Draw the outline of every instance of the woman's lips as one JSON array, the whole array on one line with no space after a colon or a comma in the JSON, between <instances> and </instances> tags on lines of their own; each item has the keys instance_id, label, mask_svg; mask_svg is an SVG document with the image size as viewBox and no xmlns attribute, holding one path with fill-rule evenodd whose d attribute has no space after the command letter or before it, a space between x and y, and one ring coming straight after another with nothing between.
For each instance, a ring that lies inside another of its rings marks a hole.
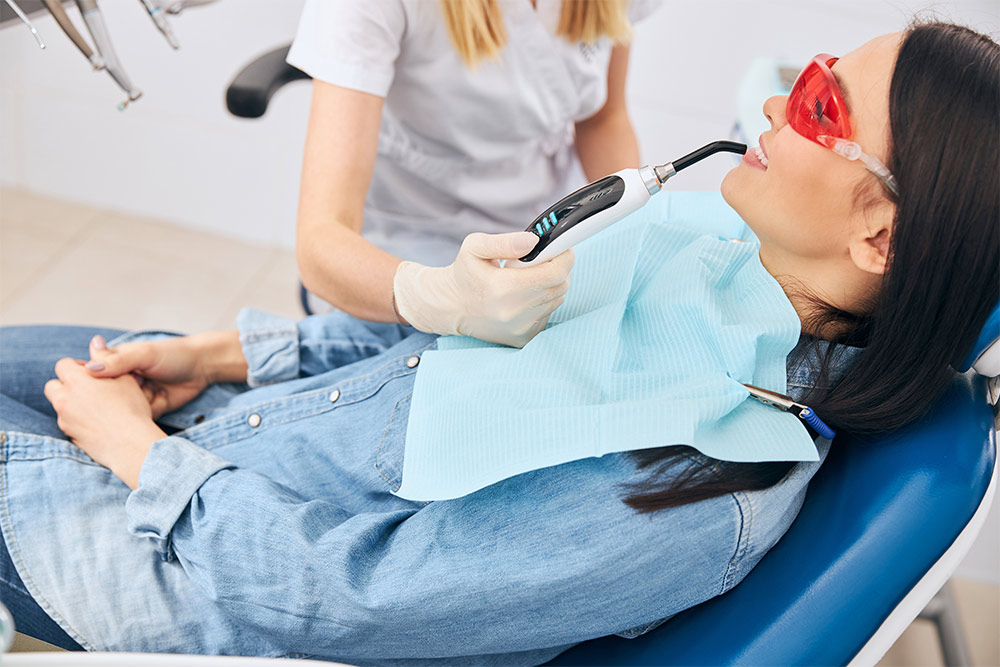
<instances>
[{"instance_id":1,"label":"woman's lips","mask_svg":"<svg viewBox=\"0 0 1000 667\"><path fill-rule=\"evenodd\" d=\"M768 160L765 153L760 147L750 147L743 156L742 162L751 167L765 171L767 170Z\"/></svg>"}]
</instances>

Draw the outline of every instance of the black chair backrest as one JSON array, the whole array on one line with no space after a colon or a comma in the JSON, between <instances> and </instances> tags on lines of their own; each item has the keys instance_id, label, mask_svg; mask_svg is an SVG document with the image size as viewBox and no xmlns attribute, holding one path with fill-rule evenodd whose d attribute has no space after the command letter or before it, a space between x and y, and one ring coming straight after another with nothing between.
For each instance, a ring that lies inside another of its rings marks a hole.
<instances>
[{"instance_id":1,"label":"black chair backrest","mask_svg":"<svg viewBox=\"0 0 1000 667\"><path fill-rule=\"evenodd\" d=\"M276 91L287 83L301 79L312 79L309 75L285 62L290 46L286 45L261 55L251 62L238 73L227 89L226 96L227 109L234 115L243 118L258 118L264 114L271 98Z\"/></svg>"}]
</instances>

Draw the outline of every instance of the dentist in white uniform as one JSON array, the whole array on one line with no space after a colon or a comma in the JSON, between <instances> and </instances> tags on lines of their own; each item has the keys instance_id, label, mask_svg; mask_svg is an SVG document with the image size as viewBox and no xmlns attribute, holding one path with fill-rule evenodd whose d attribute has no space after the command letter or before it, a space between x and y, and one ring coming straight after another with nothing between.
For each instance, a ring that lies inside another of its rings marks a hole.
<instances>
[{"instance_id":1,"label":"dentist in white uniform","mask_svg":"<svg viewBox=\"0 0 1000 667\"><path fill-rule=\"evenodd\" d=\"M312 75L314 84L303 167L297 226L297 261L304 286L311 292L310 306L319 298L359 319L408 324L430 333L470 335L501 344L522 346L541 329L566 292L573 259L571 250L537 267L501 269L497 260L524 256L537 238L523 230L544 208L585 182L639 163L638 147L625 104L629 25L651 12L656 0L566 0L570 8L555 0L307 0L287 62ZM596 20L602 35L572 42L565 36L572 12L594 14L600 9L609 14ZM493 58L467 44L467 62L460 53L461 36L479 15L478 30L497 45ZM449 29L448 13L458 27Z\"/></svg>"}]
</instances>

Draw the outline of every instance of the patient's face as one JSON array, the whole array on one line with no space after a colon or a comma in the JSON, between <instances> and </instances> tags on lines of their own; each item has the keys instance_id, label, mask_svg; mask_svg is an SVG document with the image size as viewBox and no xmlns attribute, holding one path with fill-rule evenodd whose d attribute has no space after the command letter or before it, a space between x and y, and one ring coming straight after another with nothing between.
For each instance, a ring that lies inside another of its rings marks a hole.
<instances>
[{"instance_id":1,"label":"patient's face","mask_svg":"<svg viewBox=\"0 0 1000 667\"><path fill-rule=\"evenodd\" d=\"M856 186L863 181L877 182L859 161L850 161L798 134L787 124L785 116L786 96L775 96L766 101L763 110L772 127L760 137L760 144L766 156L766 168L751 155L755 152L752 147L740 165L728 173L722 184L722 194L761 239L761 260L771 273L807 278L811 272L833 270L848 258L847 240L866 220L866 209L855 200ZM842 56L832 68L839 79L848 105L853 131L852 140L885 163L888 145L888 88L901 37L898 33L877 38Z\"/></svg>"}]
</instances>

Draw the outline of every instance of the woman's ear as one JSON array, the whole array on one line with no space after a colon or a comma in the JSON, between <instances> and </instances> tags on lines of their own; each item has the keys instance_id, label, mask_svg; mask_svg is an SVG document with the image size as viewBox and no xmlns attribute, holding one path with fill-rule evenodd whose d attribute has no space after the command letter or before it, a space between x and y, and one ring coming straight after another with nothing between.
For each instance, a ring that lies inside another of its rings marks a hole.
<instances>
[{"instance_id":1,"label":"woman's ear","mask_svg":"<svg viewBox=\"0 0 1000 667\"><path fill-rule=\"evenodd\" d=\"M893 215L893 207L881 207L878 213L867 216L866 225L851 238L849 246L849 252L853 262L862 271L879 275L884 274L887 266L891 233L891 223Z\"/></svg>"}]
</instances>

